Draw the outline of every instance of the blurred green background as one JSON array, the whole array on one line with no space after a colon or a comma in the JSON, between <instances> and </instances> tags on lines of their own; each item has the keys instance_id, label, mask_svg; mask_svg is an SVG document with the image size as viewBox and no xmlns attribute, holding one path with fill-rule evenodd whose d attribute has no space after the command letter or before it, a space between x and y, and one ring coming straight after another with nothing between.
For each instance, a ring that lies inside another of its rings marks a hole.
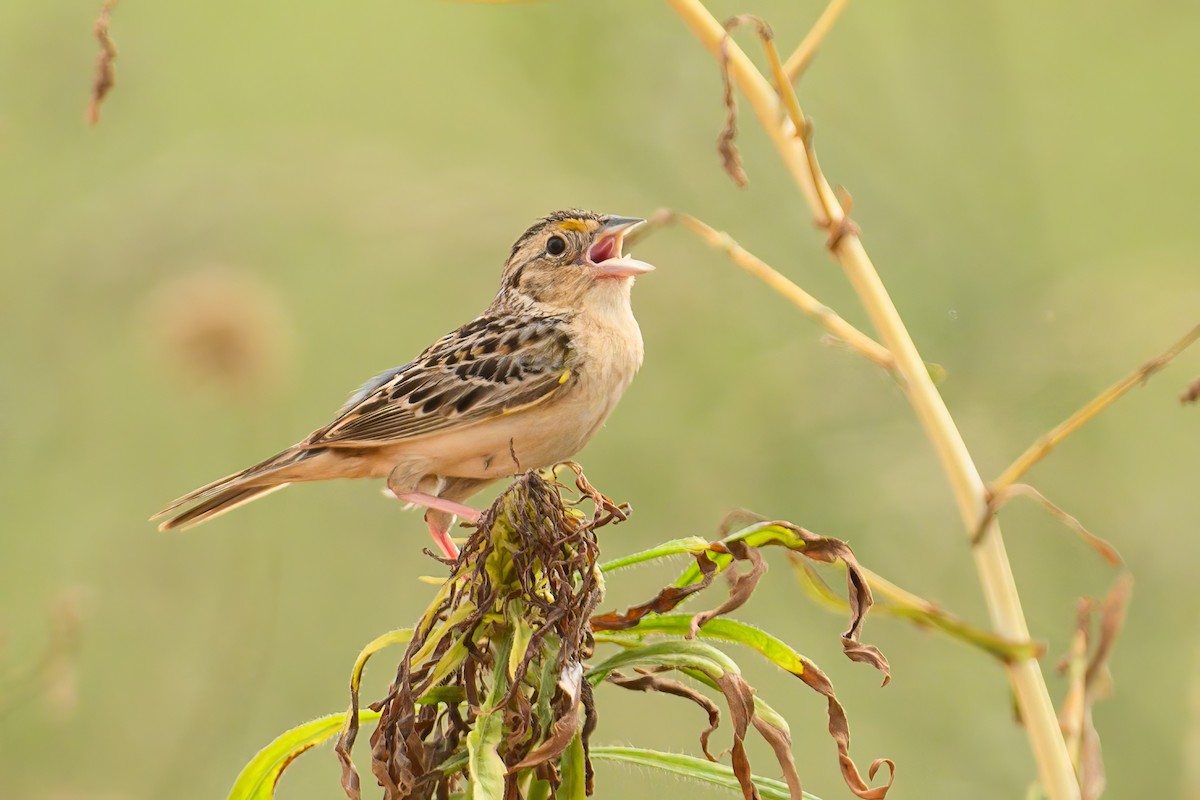
<instances>
[{"instance_id":1,"label":"blurred green background","mask_svg":"<svg viewBox=\"0 0 1200 800\"><path fill-rule=\"evenodd\" d=\"M768 143L747 114L741 140L751 185L741 192L721 172L713 144L723 119L718 68L664 3L635 0L485 6L435 2L120 3L113 16L118 81L94 130L83 123L96 49L90 30L99 1L0 3L0 499L0 797L63 800L222 797L246 759L292 724L345 707L347 673L360 646L382 631L413 622L428 598L425 527L363 482L295 487L188 534L159 535L145 518L174 496L280 449L324 422L356 386L477 313L491 299L508 245L537 215L569 205L643 217L663 205L694 213L731 234L855 322L868 324ZM1198 321L1196 209L1200 6L1171 0L1128 5L929 2L853 4L800 86L829 178L850 188L865 242L925 356L949 371L942 388L984 475L993 476L1040 433ZM724 512L743 506L851 541L863 563L976 622L987 620L967 545L945 480L905 401L887 376L843 350L822 346L816 325L681 231L664 231L636 251L660 267L634 291L648 351L645 367L606 429L580 456L594 484L637 509L630 523L602 531L607 557L677 535L713 533ZM1118 691L1097 709L1112 797L1200 797L1200 660L1196 459L1200 409L1179 407L1177 396L1200 372L1200 352L1191 352L1069 441L1030 480L1122 551L1138 581L1126 631L1112 662ZM1020 797L1034 769L999 667L980 653L882 616L868 621L865 637L889 654L896 679L887 687L838 652L843 619L810 605L780 558L742 617L769 627L825 667L847 708L859 764L887 755L900 765L893 798ZM1015 571L1048 671L1065 648L1079 595L1103 593L1113 574L1041 511L1016 502L1002 516ZM790 719L805 788L825 797L845 797L820 698L742 652L749 680ZM598 740L694 752L702 715L668 698L601 689ZM770 20L787 50L820 12L816 2L712 2L717 17L750 10ZM335 756L326 748L303 757L281 785L282 798L340 798ZM599 797L720 796L654 775L602 766ZM607 608L643 600L674 571L645 569L610 582ZM55 654L31 681L20 678L72 617L80 619L77 651ZM364 698L380 695L399 653L384 653L369 671ZM767 750L757 748L756 769L775 775Z\"/></svg>"}]
</instances>

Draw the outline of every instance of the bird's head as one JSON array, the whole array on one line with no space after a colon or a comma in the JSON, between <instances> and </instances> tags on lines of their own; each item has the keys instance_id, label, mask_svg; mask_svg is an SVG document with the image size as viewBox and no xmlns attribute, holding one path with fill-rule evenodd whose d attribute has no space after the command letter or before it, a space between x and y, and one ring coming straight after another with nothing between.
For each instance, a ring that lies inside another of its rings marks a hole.
<instances>
[{"instance_id":1,"label":"bird's head","mask_svg":"<svg viewBox=\"0 0 1200 800\"><path fill-rule=\"evenodd\" d=\"M623 237L644 220L635 218L604 215L582 210L556 211L536 222L516 242L506 263L502 277L501 296L507 293L553 308L574 309L593 301L603 302L611 298L628 297L633 277L655 269L651 265L622 254Z\"/></svg>"}]
</instances>

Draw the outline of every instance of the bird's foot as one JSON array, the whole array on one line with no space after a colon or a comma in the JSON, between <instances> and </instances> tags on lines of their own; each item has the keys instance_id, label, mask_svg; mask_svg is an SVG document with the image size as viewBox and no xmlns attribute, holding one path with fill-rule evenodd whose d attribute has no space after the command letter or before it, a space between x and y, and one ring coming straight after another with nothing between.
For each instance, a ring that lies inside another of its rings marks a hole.
<instances>
[{"instance_id":1,"label":"bird's foot","mask_svg":"<svg viewBox=\"0 0 1200 800\"><path fill-rule=\"evenodd\" d=\"M432 539L446 559L454 562L458 557L460 551L448 533L452 519L455 515L472 524L477 524L481 516L481 512L468 506L448 499L417 491L396 492L389 490L399 501L428 509L425 517Z\"/></svg>"},{"instance_id":2,"label":"bird's foot","mask_svg":"<svg viewBox=\"0 0 1200 800\"><path fill-rule=\"evenodd\" d=\"M398 500L428 509L443 512L457 516L470 524L477 524L481 516L481 511L457 502L425 493L412 491L400 492L391 492Z\"/></svg>"},{"instance_id":3,"label":"bird's foot","mask_svg":"<svg viewBox=\"0 0 1200 800\"><path fill-rule=\"evenodd\" d=\"M450 536L445 520L439 519L440 515L427 514L426 519L431 537L438 548L446 559L452 562L458 560L459 550L456 544Z\"/></svg>"}]
</instances>

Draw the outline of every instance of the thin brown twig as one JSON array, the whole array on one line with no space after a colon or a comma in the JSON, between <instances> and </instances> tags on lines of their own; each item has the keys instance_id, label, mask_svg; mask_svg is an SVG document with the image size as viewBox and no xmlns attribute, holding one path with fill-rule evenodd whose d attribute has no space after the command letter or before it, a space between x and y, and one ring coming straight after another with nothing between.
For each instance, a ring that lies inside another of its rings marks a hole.
<instances>
[{"instance_id":1,"label":"thin brown twig","mask_svg":"<svg viewBox=\"0 0 1200 800\"><path fill-rule=\"evenodd\" d=\"M1037 440L1010 465L989 487L992 495L997 494L1018 481L1031 468L1044 458L1068 437L1135 387L1144 383L1152 375L1163 368L1176 356L1200 338L1200 325L1197 325L1160 355L1146 362L1104 391L1057 426Z\"/></svg>"},{"instance_id":2,"label":"thin brown twig","mask_svg":"<svg viewBox=\"0 0 1200 800\"><path fill-rule=\"evenodd\" d=\"M793 127L794 135L803 141L813 193L820 211L816 224L828 231L827 247L834 252L841 238L849 232L858 233L857 227L848 219L849 207L836 220L832 208L838 205L838 199L822 189L821 172L813 145L813 122L803 113L790 76L782 62L769 27L760 20L759 31L777 94Z\"/></svg>"},{"instance_id":3,"label":"thin brown twig","mask_svg":"<svg viewBox=\"0 0 1200 800\"><path fill-rule=\"evenodd\" d=\"M997 493L993 493L989 501L988 513L982 519L974 541L978 541L992 519L1002 506L1015 497L1022 496L1033 500L1079 535L1081 539L1100 555L1111 566L1121 566L1124 562L1115 548L1107 541L1091 532L1075 517L1051 501L1031 485L1019 482L1006 487Z\"/></svg>"},{"instance_id":4,"label":"thin brown twig","mask_svg":"<svg viewBox=\"0 0 1200 800\"><path fill-rule=\"evenodd\" d=\"M715 229L693 216L664 209L655 214L651 221L660 225L676 223L712 247L725 253L733 263L766 284L823 327L834 337L856 353L889 372L894 372L895 361L884 347L848 322L833 310L746 249L726 233Z\"/></svg>"},{"instance_id":5,"label":"thin brown twig","mask_svg":"<svg viewBox=\"0 0 1200 800\"><path fill-rule=\"evenodd\" d=\"M804 161L803 169L793 169L793 174L816 214L815 224L827 232L827 248L836 255L843 240L850 234L857 236L859 228L849 217L848 193L844 188L839 191L833 189L824 178L813 144L814 131L812 121L804 114L775 44L772 29L761 19L747 14L728 20L724 26L728 33L741 24L754 23L766 55L777 98L791 127L783 126L783 134L799 140ZM726 129L732 137L736 115L730 84L727 36L722 43L722 68L727 88L725 97L729 118ZM737 152L731 139L727 146Z\"/></svg>"},{"instance_id":6,"label":"thin brown twig","mask_svg":"<svg viewBox=\"0 0 1200 800\"><path fill-rule=\"evenodd\" d=\"M793 82L806 71L821 44L848 4L849 0L830 0L829 4L793 53L787 59L784 69L789 81Z\"/></svg>"}]
</instances>

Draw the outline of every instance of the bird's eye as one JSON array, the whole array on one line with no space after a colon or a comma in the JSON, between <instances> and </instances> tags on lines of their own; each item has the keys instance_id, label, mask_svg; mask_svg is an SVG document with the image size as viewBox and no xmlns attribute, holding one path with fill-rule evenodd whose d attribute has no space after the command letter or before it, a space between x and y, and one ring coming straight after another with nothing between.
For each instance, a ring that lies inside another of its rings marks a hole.
<instances>
[{"instance_id":1,"label":"bird's eye","mask_svg":"<svg viewBox=\"0 0 1200 800\"><path fill-rule=\"evenodd\" d=\"M567 246L565 240L560 236L556 235L549 238L546 245L546 252L553 256L557 256L562 255L565 251Z\"/></svg>"}]
</instances>

